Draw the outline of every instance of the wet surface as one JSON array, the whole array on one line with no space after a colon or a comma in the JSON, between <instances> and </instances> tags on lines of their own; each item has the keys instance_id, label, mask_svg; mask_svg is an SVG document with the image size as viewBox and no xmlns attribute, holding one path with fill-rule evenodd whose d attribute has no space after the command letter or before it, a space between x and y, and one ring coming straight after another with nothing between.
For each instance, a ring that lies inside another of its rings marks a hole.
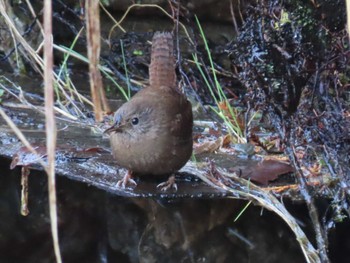
<instances>
[{"instance_id":1,"label":"wet surface","mask_svg":"<svg viewBox=\"0 0 350 263\"><path fill-rule=\"evenodd\" d=\"M123 176L126 170L119 167L115 162L110 152L109 142L108 138L103 138L102 132L94 132L92 128L87 127L83 128L78 125L58 120L58 136L56 154L56 173L86 183L122 196L165 197L221 197L226 195L226 193L215 189L205 184L191 175L179 172L177 175L178 191L174 192L170 191L164 192L156 187L161 181L138 180L138 186L135 188L128 188L122 189L117 187L117 183ZM7 126L1 118L0 123L0 147L1 151L0 155L14 160L12 166L21 166L26 164L29 168L43 170L38 162L39 159L46 161L45 135L42 115L27 109L12 109L8 113L31 143L39 156L35 155L26 149L11 130ZM163 181L167 179L166 176Z\"/></svg>"},{"instance_id":2,"label":"wet surface","mask_svg":"<svg viewBox=\"0 0 350 263\"><path fill-rule=\"evenodd\" d=\"M198 178L197 173L209 173L211 160L215 160L215 165L243 177L248 178L252 175L256 174L255 170L260 170L261 158L252 155L242 154L239 150L233 153L204 153L196 155L197 168L194 162L190 161L180 171L176 173L177 191L168 190L164 192L157 188L158 184L167 180L168 176L155 180L150 179L145 176L141 178L135 178L138 184L136 187L126 187L125 189L117 187L117 182L124 177L126 170L118 166L110 153L109 138L103 134L104 126L89 126L88 121L77 123L57 118L57 127L58 131L56 153L56 174L66 176L71 179L80 181L121 196L142 197L182 198L186 197L197 198L215 198L229 196L228 192L211 187ZM20 166L26 166L31 169L43 170L39 161L46 161L45 135L43 115L35 110L24 108L19 105L15 108L12 103L6 102L4 109L29 141L38 155L32 153L19 141L14 133L7 125L3 119L0 120L0 156L6 157L12 160L11 167ZM292 172L288 167L270 178L274 180L281 174ZM261 181L265 186L268 182L269 177L265 176ZM269 174L268 168L265 174Z\"/></svg>"}]
</instances>

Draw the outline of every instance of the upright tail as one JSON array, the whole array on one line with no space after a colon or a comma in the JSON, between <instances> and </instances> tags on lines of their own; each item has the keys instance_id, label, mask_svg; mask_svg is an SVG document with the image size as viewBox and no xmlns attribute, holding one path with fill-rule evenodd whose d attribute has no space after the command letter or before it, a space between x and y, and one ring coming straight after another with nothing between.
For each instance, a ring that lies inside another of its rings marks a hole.
<instances>
[{"instance_id":1,"label":"upright tail","mask_svg":"<svg viewBox=\"0 0 350 263\"><path fill-rule=\"evenodd\" d=\"M170 32L156 32L153 37L152 41L151 62L149 69L150 87L156 88L162 86L166 86L170 87L177 88L176 81L175 65L175 61L173 53L174 49L173 44L173 38Z\"/></svg>"}]
</instances>

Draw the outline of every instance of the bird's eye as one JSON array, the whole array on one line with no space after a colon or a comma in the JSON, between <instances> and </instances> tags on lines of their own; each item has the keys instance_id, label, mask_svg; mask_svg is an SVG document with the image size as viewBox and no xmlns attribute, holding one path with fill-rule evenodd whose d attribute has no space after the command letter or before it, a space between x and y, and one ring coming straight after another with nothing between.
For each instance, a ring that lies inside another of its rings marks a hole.
<instances>
[{"instance_id":1,"label":"bird's eye","mask_svg":"<svg viewBox=\"0 0 350 263\"><path fill-rule=\"evenodd\" d=\"M139 119L135 117L135 118L132 119L131 122L133 125L137 125L139 123Z\"/></svg>"}]
</instances>

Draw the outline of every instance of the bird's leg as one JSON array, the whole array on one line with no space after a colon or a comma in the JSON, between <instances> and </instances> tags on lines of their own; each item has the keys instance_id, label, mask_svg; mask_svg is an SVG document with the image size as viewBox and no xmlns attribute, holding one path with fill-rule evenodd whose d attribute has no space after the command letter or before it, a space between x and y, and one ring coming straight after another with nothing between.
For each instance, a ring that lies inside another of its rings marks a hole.
<instances>
[{"instance_id":1,"label":"bird's leg","mask_svg":"<svg viewBox=\"0 0 350 263\"><path fill-rule=\"evenodd\" d=\"M168 180L164 182L157 185L157 188L160 188L162 192L163 191L167 191L171 188L172 188L176 191L178 190L177 185L175 181L175 175L171 175L168 179Z\"/></svg>"},{"instance_id":2,"label":"bird's leg","mask_svg":"<svg viewBox=\"0 0 350 263\"><path fill-rule=\"evenodd\" d=\"M127 184L131 184L135 186L138 184L132 179L132 171L130 170L129 169L125 175L124 175L123 179L122 179L117 182L117 187L122 188L126 188Z\"/></svg>"}]
</instances>

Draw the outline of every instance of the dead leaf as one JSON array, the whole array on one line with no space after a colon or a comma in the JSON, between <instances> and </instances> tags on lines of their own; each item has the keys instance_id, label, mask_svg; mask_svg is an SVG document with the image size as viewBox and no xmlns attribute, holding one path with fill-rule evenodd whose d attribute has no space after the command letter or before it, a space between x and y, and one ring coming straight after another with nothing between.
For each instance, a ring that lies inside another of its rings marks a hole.
<instances>
[{"instance_id":1,"label":"dead leaf","mask_svg":"<svg viewBox=\"0 0 350 263\"><path fill-rule=\"evenodd\" d=\"M10 165L10 169L14 169L17 166L28 166L32 164L38 163L39 159L44 159L46 156L46 148L47 147L38 145L39 146L32 145L38 154L33 153L24 146L19 149L17 153L13 155L11 164Z\"/></svg>"},{"instance_id":2,"label":"dead leaf","mask_svg":"<svg viewBox=\"0 0 350 263\"><path fill-rule=\"evenodd\" d=\"M265 186L271 181L276 180L280 175L292 172L294 172L294 171L293 167L289 164L288 163L270 159L271 160L264 160L256 165L252 167L250 167L242 171L241 177L246 178L244 179L249 179L252 181Z\"/></svg>"},{"instance_id":3,"label":"dead leaf","mask_svg":"<svg viewBox=\"0 0 350 263\"><path fill-rule=\"evenodd\" d=\"M216 151L222 147L224 139L223 137L220 137L214 141L207 141L203 143L195 145L194 148L194 154L209 153L215 152Z\"/></svg>"},{"instance_id":4,"label":"dead leaf","mask_svg":"<svg viewBox=\"0 0 350 263\"><path fill-rule=\"evenodd\" d=\"M224 147L228 147L229 145L232 141L232 135L228 134L224 136L222 146Z\"/></svg>"},{"instance_id":5,"label":"dead leaf","mask_svg":"<svg viewBox=\"0 0 350 263\"><path fill-rule=\"evenodd\" d=\"M87 148L83 149L83 152L96 153L100 153L109 152L104 149L105 148L99 147L89 147L91 148Z\"/></svg>"}]
</instances>

